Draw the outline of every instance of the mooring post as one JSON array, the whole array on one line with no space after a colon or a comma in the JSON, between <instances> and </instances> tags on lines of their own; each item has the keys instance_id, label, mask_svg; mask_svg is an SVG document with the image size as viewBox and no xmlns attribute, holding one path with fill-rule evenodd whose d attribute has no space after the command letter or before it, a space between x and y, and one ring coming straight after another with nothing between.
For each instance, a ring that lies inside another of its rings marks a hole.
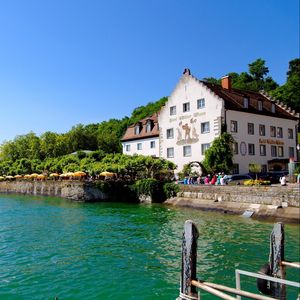
<instances>
[{"instance_id":1,"label":"mooring post","mask_svg":"<svg viewBox=\"0 0 300 300\"><path fill-rule=\"evenodd\" d=\"M185 221L183 237L182 246L182 264L181 271L180 292L180 296L175 300L199 300L196 287L191 284L192 280L196 280L196 274L197 252L197 240L199 236L198 230L195 224L190 220Z\"/></svg>"},{"instance_id":2,"label":"mooring post","mask_svg":"<svg viewBox=\"0 0 300 300\"><path fill-rule=\"evenodd\" d=\"M286 274L285 267L281 263L284 259L284 224L280 222L275 224L271 233L270 238L270 251L269 262L270 266L271 276L279 278L284 279L286 278ZM286 300L286 285L274 282L270 282L270 288L272 296L281 300Z\"/></svg>"}]
</instances>

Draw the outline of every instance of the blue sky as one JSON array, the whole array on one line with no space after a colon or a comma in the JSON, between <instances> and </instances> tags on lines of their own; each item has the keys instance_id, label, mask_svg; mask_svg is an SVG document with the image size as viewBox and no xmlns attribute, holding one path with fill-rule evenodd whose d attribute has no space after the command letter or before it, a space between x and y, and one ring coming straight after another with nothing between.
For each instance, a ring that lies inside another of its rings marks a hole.
<instances>
[{"instance_id":1,"label":"blue sky","mask_svg":"<svg viewBox=\"0 0 300 300\"><path fill-rule=\"evenodd\" d=\"M32 131L39 135L47 130L62 133L68 131L73 125L95 123L114 118L121 118L127 115L136 107L169 95L186 67L198 78L211 77L219 78L229 72L240 72L248 70L248 64L258 58L264 58L272 76L280 85L285 82L289 61L299 56L299 0L253 0L249 1L231 0L90 0L41 0L0 0L0 142L12 139L17 135Z\"/></svg>"}]
</instances>

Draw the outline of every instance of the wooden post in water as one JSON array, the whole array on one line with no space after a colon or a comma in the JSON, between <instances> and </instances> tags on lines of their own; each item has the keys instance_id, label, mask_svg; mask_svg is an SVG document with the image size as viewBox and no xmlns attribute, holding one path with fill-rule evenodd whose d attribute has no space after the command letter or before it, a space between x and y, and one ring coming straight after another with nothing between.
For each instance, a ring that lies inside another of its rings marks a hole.
<instances>
[{"instance_id":1,"label":"wooden post in water","mask_svg":"<svg viewBox=\"0 0 300 300\"><path fill-rule=\"evenodd\" d=\"M182 264L181 271L180 292L180 296L175 300L198 300L198 296L196 287L191 284L192 280L196 280L196 274L197 252L197 240L199 236L198 230L195 224L190 220L185 221L183 237L182 246Z\"/></svg>"},{"instance_id":2,"label":"wooden post in water","mask_svg":"<svg viewBox=\"0 0 300 300\"><path fill-rule=\"evenodd\" d=\"M271 276L283 279L285 279L286 275L285 268L281 263L284 259L284 227L283 223L279 222L274 225L272 232L270 236L270 252L269 261ZM270 282L270 288L272 296L281 300L286 300L286 285L274 282Z\"/></svg>"}]
</instances>

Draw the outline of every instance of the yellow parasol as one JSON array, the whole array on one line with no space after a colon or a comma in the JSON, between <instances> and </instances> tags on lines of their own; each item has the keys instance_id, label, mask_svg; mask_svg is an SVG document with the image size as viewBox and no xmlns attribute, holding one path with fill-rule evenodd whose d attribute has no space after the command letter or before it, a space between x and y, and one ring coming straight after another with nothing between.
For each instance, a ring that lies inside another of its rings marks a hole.
<instances>
[{"instance_id":1,"label":"yellow parasol","mask_svg":"<svg viewBox=\"0 0 300 300\"><path fill-rule=\"evenodd\" d=\"M27 174L23 177L26 178L28 178L26 179L31 178L31 175Z\"/></svg>"},{"instance_id":2,"label":"yellow parasol","mask_svg":"<svg viewBox=\"0 0 300 300\"><path fill-rule=\"evenodd\" d=\"M19 178L23 178L23 176L21 175L15 175L14 178L19 179Z\"/></svg>"},{"instance_id":3,"label":"yellow parasol","mask_svg":"<svg viewBox=\"0 0 300 300\"><path fill-rule=\"evenodd\" d=\"M6 177L0 176L0 180L4 180L5 178Z\"/></svg>"},{"instance_id":4,"label":"yellow parasol","mask_svg":"<svg viewBox=\"0 0 300 300\"><path fill-rule=\"evenodd\" d=\"M68 173L64 173L60 175L58 176L60 177L69 177L74 176L74 173L72 172L66 172Z\"/></svg>"},{"instance_id":5,"label":"yellow parasol","mask_svg":"<svg viewBox=\"0 0 300 300\"><path fill-rule=\"evenodd\" d=\"M105 171L99 174L101 175L99 176L112 177L116 174L111 172Z\"/></svg>"},{"instance_id":6,"label":"yellow parasol","mask_svg":"<svg viewBox=\"0 0 300 300\"><path fill-rule=\"evenodd\" d=\"M58 177L61 176L57 173L52 173L48 176L53 177Z\"/></svg>"},{"instance_id":7,"label":"yellow parasol","mask_svg":"<svg viewBox=\"0 0 300 300\"><path fill-rule=\"evenodd\" d=\"M32 173L30 176L30 178L36 178L40 175L36 173Z\"/></svg>"},{"instance_id":8,"label":"yellow parasol","mask_svg":"<svg viewBox=\"0 0 300 300\"><path fill-rule=\"evenodd\" d=\"M13 176L7 175L9 176L5 176L5 179L14 179L14 176Z\"/></svg>"},{"instance_id":9,"label":"yellow parasol","mask_svg":"<svg viewBox=\"0 0 300 300\"><path fill-rule=\"evenodd\" d=\"M40 179L44 179L47 177L45 175L41 174L40 174L35 178Z\"/></svg>"},{"instance_id":10,"label":"yellow parasol","mask_svg":"<svg viewBox=\"0 0 300 300\"><path fill-rule=\"evenodd\" d=\"M82 177L88 175L84 172L82 171L78 171L74 173L74 176L78 177Z\"/></svg>"},{"instance_id":11,"label":"yellow parasol","mask_svg":"<svg viewBox=\"0 0 300 300\"><path fill-rule=\"evenodd\" d=\"M74 176L74 173L73 172L69 172L65 174L68 178L69 177Z\"/></svg>"}]
</instances>

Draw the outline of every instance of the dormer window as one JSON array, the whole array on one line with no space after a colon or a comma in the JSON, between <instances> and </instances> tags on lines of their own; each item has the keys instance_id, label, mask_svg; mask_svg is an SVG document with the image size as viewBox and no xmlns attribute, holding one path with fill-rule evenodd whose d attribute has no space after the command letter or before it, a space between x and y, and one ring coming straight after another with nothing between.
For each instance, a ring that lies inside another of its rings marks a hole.
<instances>
[{"instance_id":1,"label":"dormer window","mask_svg":"<svg viewBox=\"0 0 300 300\"><path fill-rule=\"evenodd\" d=\"M275 113L275 104L273 102L271 105L271 112L274 113Z\"/></svg>"},{"instance_id":2,"label":"dormer window","mask_svg":"<svg viewBox=\"0 0 300 300\"><path fill-rule=\"evenodd\" d=\"M263 110L263 104L261 100L258 100L258 110L261 111Z\"/></svg>"},{"instance_id":3,"label":"dormer window","mask_svg":"<svg viewBox=\"0 0 300 300\"><path fill-rule=\"evenodd\" d=\"M153 123L152 120L147 120L146 127L146 132L151 132L153 127Z\"/></svg>"},{"instance_id":4,"label":"dormer window","mask_svg":"<svg viewBox=\"0 0 300 300\"><path fill-rule=\"evenodd\" d=\"M139 124L137 124L134 129L134 131L135 135L139 135L141 131L141 125Z\"/></svg>"},{"instance_id":5,"label":"dormer window","mask_svg":"<svg viewBox=\"0 0 300 300\"><path fill-rule=\"evenodd\" d=\"M244 108L249 108L249 98L245 97L244 98Z\"/></svg>"}]
</instances>

